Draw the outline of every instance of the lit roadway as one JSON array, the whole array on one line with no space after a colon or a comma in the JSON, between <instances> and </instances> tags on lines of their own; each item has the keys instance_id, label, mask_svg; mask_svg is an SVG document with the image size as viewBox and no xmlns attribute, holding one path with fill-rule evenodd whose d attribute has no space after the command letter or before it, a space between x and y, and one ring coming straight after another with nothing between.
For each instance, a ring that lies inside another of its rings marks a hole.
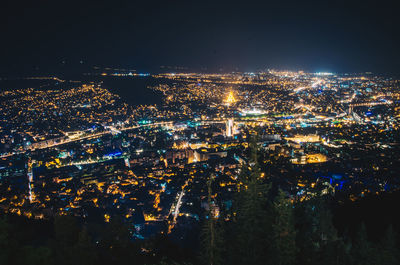
<instances>
[{"instance_id":1,"label":"lit roadway","mask_svg":"<svg viewBox=\"0 0 400 265\"><path fill-rule=\"evenodd\" d=\"M175 209L173 216L174 217L173 219L174 221L172 222L176 223L176 220L179 214L179 210L181 206L182 202L182 199L184 195L184 190L182 190L179 195L177 203Z\"/></svg>"},{"instance_id":2,"label":"lit roadway","mask_svg":"<svg viewBox=\"0 0 400 265\"><path fill-rule=\"evenodd\" d=\"M189 180L186 180L185 184L182 187L182 189L178 196L178 198L176 204L173 204L170 210L170 213L173 212L173 220L170 224L168 228L168 233L170 233L172 229L175 225L177 220L177 218L179 215L179 211L182 204L182 199L185 193L184 192L185 188L188 184Z\"/></svg>"}]
</instances>

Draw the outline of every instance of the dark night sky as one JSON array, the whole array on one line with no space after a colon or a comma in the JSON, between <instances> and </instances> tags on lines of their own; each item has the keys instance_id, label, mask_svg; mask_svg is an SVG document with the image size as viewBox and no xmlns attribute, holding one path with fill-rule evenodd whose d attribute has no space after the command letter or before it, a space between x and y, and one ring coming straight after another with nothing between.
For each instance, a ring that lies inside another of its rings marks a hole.
<instances>
[{"instance_id":1,"label":"dark night sky","mask_svg":"<svg viewBox=\"0 0 400 265\"><path fill-rule=\"evenodd\" d=\"M245 71L254 71L261 68L300 69L315 71L354 72L366 71L400 73L400 59L399 40L400 31L398 13L393 1L380 0L375 2L327 1L312 2L296 1L166 1L74 1L46 0L28 1L2 1L0 8L1 38L0 45L1 50L0 73L21 73L35 66L44 68L59 64L63 60L72 67L82 59L86 65L122 66L146 70L156 69L161 65L187 66L194 70L203 67L231 70L235 68Z\"/></svg>"}]
</instances>

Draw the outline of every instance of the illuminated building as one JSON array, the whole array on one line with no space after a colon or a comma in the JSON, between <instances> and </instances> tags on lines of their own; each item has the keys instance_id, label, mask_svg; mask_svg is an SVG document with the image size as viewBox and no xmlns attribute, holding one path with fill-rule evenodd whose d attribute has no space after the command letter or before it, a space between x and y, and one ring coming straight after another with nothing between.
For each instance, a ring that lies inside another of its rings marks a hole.
<instances>
[{"instance_id":1,"label":"illuminated building","mask_svg":"<svg viewBox=\"0 0 400 265\"><path fill-rule=\"evenodd\" d=\"M232 137L233 135L234 126L233 119L228 119L226 123L226 131L225 133L226 137Z\"/></svg>"},{"instance_id":2,"label":"illuminated building","mask_svg":"<svg viewBox=\"0 0 400 265\"><path fill-rule=\"evenodd\" d=\"M126 157L125 156L124 161L126 166L130 168L130 163L128 158Z\"/></svg>"},{"instance_id":3,"label":"illuminated building","mask_svg":"<svg viewBox=\"0 0 400 265\"><path fill-rule=\"evenodd\" d=\"M310 143L319 142L321 140L319 136L317 135L311 134L309 135L296 135L293 137L286 137L285 139L288 141L292 141L298 143Z\"/></svg>"}]
</instances>

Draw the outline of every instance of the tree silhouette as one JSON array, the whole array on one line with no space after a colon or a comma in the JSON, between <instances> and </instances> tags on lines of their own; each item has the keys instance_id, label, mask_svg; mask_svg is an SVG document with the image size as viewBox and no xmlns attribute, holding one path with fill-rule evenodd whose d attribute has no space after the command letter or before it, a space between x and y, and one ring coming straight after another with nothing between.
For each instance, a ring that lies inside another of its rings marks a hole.
<instances>
[{"instance_id":1,"label":"tree silhouette","mask_svg":"<svg viewBox=\"0 0 400 265\"><path fill-rule=\"evenodd\" d=\"M215 216L215 203L212 199L212 187L213 176L211 176L207 182L208 192L208 211L205 222L203 227L201 241L202 247L201 258L204 264L211 265L218 265L222 264L223 248L223 234L218 220Z\"/></svg>"},{"instance_id":2,"label":"tree silhouette","mask_svg":"<svg viewBox=\"0 0 400 265\"><path fill-rule=\"evenodd\" d=\"M290 265L295 263L296 254L297 250L295 238L296 234L294 226L294 220L293 205L291 201L287 198L284 192L280 190L277 197L273 203L274 217L272 227L273 233L273 237L272 248L274 255L271 256L273 263L271 264L284 265Z\"/></svg>"},{"instance_id":3,"label":"tree silhouette","mask_svg":"<svg viewBox=\"0 0 400 265\"><path fill-rule=\"evenodd\" d=\"M247 165L243 165L239 178L239 191L237 195L234 216L234 227L235 239L233 243L232 252L233 262L240 264L265 264L270 249L271 227L271 222L269 212L270 206L267 200L267 196L270 189L270 185L265 184L263 180L258 162L258 148L254 137L250 144L251 159Z\"/></svg>"}]
</instances>

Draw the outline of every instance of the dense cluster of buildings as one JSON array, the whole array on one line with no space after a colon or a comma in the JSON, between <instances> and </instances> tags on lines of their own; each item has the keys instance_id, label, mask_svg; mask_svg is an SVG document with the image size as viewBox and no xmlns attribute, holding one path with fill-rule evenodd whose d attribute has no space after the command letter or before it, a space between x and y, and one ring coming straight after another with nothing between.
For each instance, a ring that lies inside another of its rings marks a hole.
<instances>
[{"instance_id":1,"label":"dense cluster of buildings","mask_svg":"<svg viewBox=\"0 0 400 265\"><path fill-rule=\"evenodd\" d=\"M157 85L149 88L161 93L163 104L155 106L131 106L120 97L103 88L101 82L78 83L55 79L50 86L30 88L1 90L0 110L3 114L0 121L0 208L4 211L24 215L30 218L47 218L59 214L71 214L97 222L108 222L113 218L123 218L135 228L135 237L142 238L158 233L174 233L204 218L207 207L207 180L213 175L212 196L217 212L229 212L239 181L240 168L248 162L250 138L256 134L262 177L271 181L295 200L304 200L322 193L333 193L339 200L354 199L370 194L399 189L398 172L400 102L399 81L388 77L371 75L336 75L328 73L316 73L268 71L257 73L205 74L161 74L150 76L141 76L118 73L113 74L113 78L154 78Z\"/></svg>"}]
</instances>

